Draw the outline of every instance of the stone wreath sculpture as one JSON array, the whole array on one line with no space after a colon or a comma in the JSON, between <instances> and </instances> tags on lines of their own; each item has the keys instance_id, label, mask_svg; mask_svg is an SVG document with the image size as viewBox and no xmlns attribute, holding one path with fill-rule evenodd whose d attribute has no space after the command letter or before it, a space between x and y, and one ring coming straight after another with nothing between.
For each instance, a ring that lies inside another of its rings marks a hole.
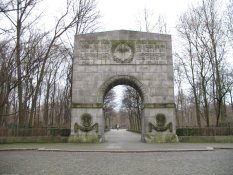
<instances>
[{"instance_id":1,"label":"stone wreath sculpture","mask_svg":"<svg viewBox=\"0 0 233 175\"><path fill-rule=\"evenodd\" d=\"M150 122L149 123L149 132L152 132L152 129L157 130L155 131L161 132L165 131L169 129L170 132L172 132L172 124L171 122L166 125L165 126L166 122L166 118L164 114L160 113L158 114L157 114L155 118L156 118L156 124L154 124Z\"/></svg>"},{"instance_id":2,"label":"stone wreath sculpture","mask_svg":"<svg viewBox=\"0 0 233 175\"><path fill-rule=\"evenodd\" d=\"M129 63L133 60L135 49L134 42L125 40L120 40L118 41L112 41L112 45L111 50L114 61L120 63Z\"/></svg>"},{"instance_id":3,"label":"stone wreath sculpture","mask_svg":"<svg viewBox=\"0 0 233 175\"><path fill-rule=\"evenodd\" d=\"M74 132L77 133L78 131L79 130L80 130L87 133L88 132L94 129L96 129L96 132L98 132L98 123L94 123L96 124L92 125L92 116L90 114L86 113L84 113L81 117L81 125L80 125L77 123L75 123L74 128Z\"/></svg>"}]
</instances>

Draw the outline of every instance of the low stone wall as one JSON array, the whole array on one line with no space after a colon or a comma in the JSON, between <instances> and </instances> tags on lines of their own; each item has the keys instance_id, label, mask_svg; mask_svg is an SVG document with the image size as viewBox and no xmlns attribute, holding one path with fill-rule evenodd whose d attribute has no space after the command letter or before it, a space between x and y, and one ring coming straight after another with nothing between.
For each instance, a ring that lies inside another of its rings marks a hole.
<instances>
[{"instance_id":1,"label":"low stone wall","mask_svg":"<svg viewBox=\"0 0 233 175\"><path fill-rule=\"evenodd\" d=\"M178 142L178 138L177 135L173 134L157 134L155 135L146 135L145 138L146 143L176 143Z\"/></svg>"},{"instance_id":2,"label":"low stone wall","mask_svg":"<svg viewBox=\"0 0 233 175\"><path fill-rule=\"evenodd\" d=\"M180 136L178 137L180 142L189 143L233 143L233 135L231 136Z\"/></svg>"},{"instance_id":3,"label":"low stone wall","mask_svg":"<svg viewBox=\"0 0 233 175\"><path fill-rule=\"evenodd\" d=\"M68 140L69 143L100 143L104 142L104 141L101 135L81 135L77 136L70 136Z\"/></svg>"},{"instance_id":4,"label":"low stone wall","mask_svg":"<svg viewBox=\"0 0 233 175\"><path fill-rule=\"evenodd\" d=\"M64 143L68 142L68 137L52 136L39 136L33 137L34 136L30 137L0 137L0 144L9 143Z\"/></svg>"}]
</instances>

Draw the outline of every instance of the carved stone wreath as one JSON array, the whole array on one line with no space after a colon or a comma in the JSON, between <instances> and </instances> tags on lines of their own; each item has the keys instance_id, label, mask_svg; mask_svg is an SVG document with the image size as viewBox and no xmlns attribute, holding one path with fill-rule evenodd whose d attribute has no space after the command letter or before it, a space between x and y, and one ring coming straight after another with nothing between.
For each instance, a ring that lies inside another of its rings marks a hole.
<instances>
[{"instance_id":1,"label":"carved stone wreath","mask_svg":"<svg viewBox=\"0 0 233 175\"><path fill-rule=\"evenodd\" d=\"M155 120L156 120L156 124L154 124L150 122L149 123L149 132L152 132L152 128L153 129L159 132L163 132L169 129L170 132L172 132L172 123L170 122L166 125L165 126L166 122L166 118L164 114L160 113L156 115Z\"/></svg>"},{"instance_id":2,"label":"carved stone wreath","mask_svg":"<svg viewBox=\"0 0 233 175\"><path fill-rule=\"evenodd\" d=\"M90 114L86 113L82 115L81 118L81 123L83 127L87 128L91 126L92 124L92 116Z\"/></svg>"},{"instance_id":3,"label":"carved stone wreath","mask_svg":"<svg viewBox=\"0 0 233 175\"><path fill-rule=\"evenodd\" d=\"M115 61L119 63L129 63L133 60L134 54L134 43L131 41L124 40L120 40L118 41L112 41L112 46L111 50L112 52L112 56L114 60Z\"/></svg>"},{"instance_id":4,"label":"carved stone wreath","mask_svg":"<svg viewBox=\"0 0 233 175\"><path fill-rule=\"evenodd\" d=\"M77 123L75 123L74 128L74 132L77 133L78 131L79 130L80 130L87 133L88 132L94 129L96 129L96 132L98 132L98 123L94 123L96 124L92 125L93 122L92 121L92 116L90 114L86 113L84 113L81 117L81 125L80 125Z\"/></svg>"}]
</instances>

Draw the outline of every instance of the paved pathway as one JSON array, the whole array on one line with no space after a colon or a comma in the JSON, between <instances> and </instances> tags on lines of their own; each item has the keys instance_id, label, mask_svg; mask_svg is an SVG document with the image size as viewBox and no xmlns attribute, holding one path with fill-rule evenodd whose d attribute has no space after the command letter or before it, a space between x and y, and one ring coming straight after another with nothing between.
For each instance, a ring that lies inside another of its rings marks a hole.
<instances>
[{"instance_id":1,"label":"paved pathway","mask_svg":"<svg viewBox=\"0 0 233 175\"><path fill-rule=\"evenodd\" d=\"M105 134L105 138L107 142L112 143L136 143L140 142L141 138L141 134L130 132L125 129L121 129L117 130L118 129L113 129L111 130Z\"/></svg>"},{"instance_id":2,"label":"paved pathway","mask_svg":"<svg viewBox=\"0 0 233 175\"><path fill-rule=\"evenodd\" d=\"M158 152L124 153L89 152L49 152L27 151L6 151L0 152L0 175L232 175L233 169L232 163L233 161L233 150L217 150L215 151L193 152Z\"/></svg>"},{"instance_id":3,"label":"paved pathway","mask_svg":"<svg viewBox=\"0 0 233 175\"><path fill-rule=\"evenodd\" d=\"M228 148L233 148L233 144L213 144L209 143L199 144L187 144L183 143L167 144L148 144L140 142L140 134L127 132L126 130L113 130L105 134L107 142L96 144L75 144L67 143L31 144L0 144L0 171L0 175L22 175L26 174L37 175L72 175L76 174L95 175L152 175L156 174L165 175L169 174L176 175L194 175L198 174L213 175L232 175L233 169L232 163L233 161L233 149L215 149L211 151L205 148L209 147ZM36 151L31 150L21 151L2 151L7 148L32 148ZM37 148L43 148L39 152Z\"/></svg>"},{"instance_id":4,"label":"paved pathway","mask_svg":"<svg viewBox=\"0 0 233 175\"><path fill-rule=\"evenodd\" d=\"M124 149L131 148L136 145L139 145L144 144L140 142L141 136L142 135L135 133L126 131L125 129L120 129L118 130L114 129L116 130L111 130L105 134L106 143L105 144L107 149Z\"/></svg>"},{"instance_id":5,"label":"paved pathway","mask_svg":"<svg viewBox=\"0 0 233 175\"><path fill-rule=\"evenodd\" d=\"M124 129L119 129L121 130L111 130L105 134L105 136L106 142L102 144L98 145L97 149L108 150L116 150L137 151L171 151L200 150L206 150L209 148L215 148L213 147L220 148L233 148L233 144L231 143L227 144L213 143L202 143L198 144L186 143L168 143L150 144L141 142L141 134L130 132Z\"/></svg>"}]
</instances>

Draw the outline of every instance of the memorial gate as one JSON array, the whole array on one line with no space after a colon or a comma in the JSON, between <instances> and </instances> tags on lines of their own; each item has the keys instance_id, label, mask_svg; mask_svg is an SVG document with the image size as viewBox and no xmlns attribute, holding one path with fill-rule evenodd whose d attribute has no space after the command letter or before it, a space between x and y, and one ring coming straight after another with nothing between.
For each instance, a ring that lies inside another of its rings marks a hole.
<instances>
[{"instance_id":1,"label":"memorial gate","mask_svg":"<svg viewBox=\"0 0 233 175\"><path fill-rule=\"evenodd\" d=\"M173 72L172 50L171 39L170 35L123 30L112 31L95 33L79 35L75 36L73 68L72 93L72 107L71 130L70 142L104 142L104 136L105 122L103 114L103 101L106 94L113 87L119 85L128 85L136 89L141 95L143 101L141 123L142 127L141 136L141 141L150 143L157 142L177 142L177 137L175 133L176 129L176 121L175 114Z\"/></svg>"}]
</instances>

